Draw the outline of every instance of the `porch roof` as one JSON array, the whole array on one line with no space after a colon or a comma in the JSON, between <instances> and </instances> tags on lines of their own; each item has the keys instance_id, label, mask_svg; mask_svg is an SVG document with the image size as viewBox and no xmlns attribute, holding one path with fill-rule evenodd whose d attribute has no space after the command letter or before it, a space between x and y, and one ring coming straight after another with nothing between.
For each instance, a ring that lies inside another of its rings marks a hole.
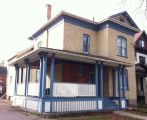
<instances>
[{"instance_id":1,"label":"porch roof","mask_svg":"<svg viewBox=\"0 0 147 120\"><path fill-rule=\"evenodd\" d=\"M128 63L120 61L106 57L100 56L88 55L88 54L72 52L70 51L60 50L48 48L40 47L39 49L33 50L26 53L25 51L25 53L20 55L16 55L11 59L8 60L9 64L10 66L11 64L11 66L15 64L22 65L24 64L24 59L30 58L28 59L32 62L38 60L39 60L39 55L37 55L41 52L48 52L48 57L51 57L52 53L55 53L56 58L60 59L64 59L67 60L83 62L88 63L95 63L97 61L103 61L104 63L104 64L112 66L125 65L126 67L130 67L133 65L130 63Z\"/></svg>"}]
</instances>

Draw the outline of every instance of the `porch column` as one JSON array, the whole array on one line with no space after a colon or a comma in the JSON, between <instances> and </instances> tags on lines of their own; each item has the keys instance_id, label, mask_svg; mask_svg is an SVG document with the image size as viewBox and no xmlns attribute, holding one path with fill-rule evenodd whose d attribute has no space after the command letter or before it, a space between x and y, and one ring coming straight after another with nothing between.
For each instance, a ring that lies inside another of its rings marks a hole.
<instances>
[{"instance_id":1,"label":"porch column","mask_svg":"<svg viewBox=\"0 0 147 120\"><path fill-rule=\"evenodd\" d=\"M39 93L39 98L43 97L42 96L42 76L43 64L43 58L42 53L39 53L40 59L40 80Z\"/></svg>"},{"instance_id":2,"label":"porch column","mask_svg":"<svg viewBox=\"0 0 147 120\"><path fill-rule=\"evenodd\" d=\"M119 107L121 110L121 101L122 93L121 95L122 91L121 89L122 85L121 86L122 78L122 65L119 65L118 72L118 91L119 103Z\"/></svg>"},{"instance_id":3,"label":"porch column","mask_svg":"<svg viewBox=\"0 0 147 120\"><path fill-rule=\"evenodd\" d=\"M50 71L50 96L53 97L53 89L54 77L54 73L55 59L55 54L53 53L51 58ZM50 112L52 112L52 102L50 102Z\"/></svg>"},{"instance_id":4,"label":"porch column","mask_svg":"<svg viewBox=\"0 0 147 120\"><path fill-rule=\"evenodd\" d=\"M43 55L42 60L42 76L41 74L42 78L42 81L41 79L42 83L42 91L41 89L42 93L42 98L44 98L46 94L46 80L47 66L47 59L48 53L47 52L43 52L42 55Z\"/></svg>"},{"instance_id":5,"label":"porch column","mask_svg":"<svg viewBox=\"0 0 147 120\"><path fill-rule=\"evenodd\" d=\"M112 69L112 73L113 85L113 97L116 97L116 70L114 69Z\"/></svg>"},{"instance_id":6,"label":"porch column","mask_svg":"<svg viewBox=\"0 0 147 120\"><path fill-rule=\"evenodd\" d=\"M100 97L103 97L103 62L101 62L100 65Z\"/></svg>"},{"instance_id":7,"label":"porch column","mask_svg":"<svg viewBox=\"0 0 147 120\"><path fill-rule=\"evenodd\" d=\"M121 97L125 97L125 66L123 66L122 69L122 84L123 88L122 86L123 90L123 96Z\"/></svg>"},{"instance_id":8,"label":"porch column","mask_svg":"<svg viewBox=\"0 0 147 120\"><path fill-rule=\"evenodd\" d=\"M17 94L17 85L19 78L19 68L18 64L13 65L15 66L15 83L14 96L18 95Z\"/></svg>"},{"instance_id":9,"label":"porch column","mask_svg":"<svg viewBox=\"0 0 147 120\"><path fill-rule=\"evenodd\" d=\"M52 54L50 68L50 96L53 97L53 89L54 75L54 70L55 58L55 54Z\"/></svg>"},{"instance_id":10,"label":"porch column","mask_svg":"<svg viewBox=\"0 0 147 120\"><path fill-rule=\"evenodd\" d=\"M122 97L121 94L121 83L122 77L121 79L122 75L121 77L122 70L122 66L120 65L118 69L118 96L119 98Z\"/></svg>"},{"instance_id":11,"label":"porch column","mask_svg":"<svg viewBox=\"0 0 147 120\"><path fill-rule=\"evenodd\" d=\"M96 90L96 97L98 97L98 92L99 94L98 89L98 61L96 61L95 66L95 78Z\"/></svg>"},{"instance_id":12,"label":"porch column","mask_svg":"<svg viewBox=\"0 0 147 120\"><path fill-rule=\"evenodd\" d=\"M28 94L28 83L30 80L30 63L29 59L25 59L24 62L25 60L26 69L26 73L25 86L25 96L29 95Z\"/></svg>"}]
</instances>

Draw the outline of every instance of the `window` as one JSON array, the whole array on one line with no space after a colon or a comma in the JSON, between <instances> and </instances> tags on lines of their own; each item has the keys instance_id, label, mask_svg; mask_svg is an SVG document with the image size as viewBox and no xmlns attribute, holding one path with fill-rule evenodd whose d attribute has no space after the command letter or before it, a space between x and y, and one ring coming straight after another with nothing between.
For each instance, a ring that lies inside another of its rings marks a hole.
<instances>
[{"instance_id":1,"label":"window","mask_svg":"<svg viewBox=\"0 0 147 120\"><path fill-rule=\"evenodd\" d=\"M89 53L90 49L89 51L90 47L90 36L85 34L83 36L83 52L85 53Z\"/></svg>"},{"instance_id":2,"label":"window","mask_svg":"<svg viewBox=\"0 0 147 120\"><path fill-rule=\"evenodd\" d=\"M124 69L124 77L125 89L128 90L128 70L126 69ZM122 72L121 74L121 89L123 89L123 85L122 76Z\"/></svg>"},{"instance_id":3,"label":"window","mask_svg":"<svg viewBox=\"0 0 147 120\"><path fill-rule=\"evenodd\" d=\"M118 51L118 55L125 57L127 56L127 42L126 38L125 38L121 36L119 36L117 40Z\"/></svg>"},{"instance_id":4,"label":"window","mask_svg":"<svg viewBox=\"0 0 147 120\"><path fill-rule=\"evenodd\" d=\"M140 47L144 47L144 41L143 40L139 40L139 45Z\"/></svg>"},{"instance_id":5,"label":"window","mask_svg":"<svg viewBox=\"0 0 147 120\"><path fill-rule=\"evenodd\" d=\"M139 56L139 60L140 64L145 64L145 57L141 56Z\"/></svg>"},{"instance_id":6,"label":"window","mask_svg":"<svg viewBox=\"0 0 147 120\"><path fill-rule=\"evenodd\" d=\"M89 82L92 84L96 83L95 82L95 73L93 72L89 72Z\"/></svg>"},{"instance_id":7,"label":"window","mask_svg":"<svg viewBox=\"0 0 147 120\"><path fill-rule=\"evenodd\" d=\"M83 65L79 65L78 68L78 76L83 77L84 75L84 66Z\"/></svg>"}]
</instances>

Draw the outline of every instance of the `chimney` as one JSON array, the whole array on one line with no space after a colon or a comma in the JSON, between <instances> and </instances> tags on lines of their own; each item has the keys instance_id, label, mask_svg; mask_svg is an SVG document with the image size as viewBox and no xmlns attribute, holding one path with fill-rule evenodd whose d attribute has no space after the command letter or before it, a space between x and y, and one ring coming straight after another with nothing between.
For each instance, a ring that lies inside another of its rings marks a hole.
<instances>
[{"instance_id":1,"label":"chimney","mask_svg":"<svg viewBox=\"0 0 147 120\"><path fill-rule=\"evenodd\" d=\"M46 5L47 9L47 20L49 21L51 18L51 7L53 7L49 4Z\"/></svg>"}]
</instances>

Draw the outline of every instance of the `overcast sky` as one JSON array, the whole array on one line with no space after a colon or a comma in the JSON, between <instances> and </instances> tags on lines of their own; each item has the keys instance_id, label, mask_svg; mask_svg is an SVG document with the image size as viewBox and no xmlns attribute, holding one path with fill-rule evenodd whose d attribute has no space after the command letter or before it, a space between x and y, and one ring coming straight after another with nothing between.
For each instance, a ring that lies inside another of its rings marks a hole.
<instances>
[{"instance_id":1,"label":"overcast sky","mask_svg":"<svg viewBox=\"0 0 147 120\"><path fill-rule=\"evenodd\" d=\"M19 51L30 46L31 45L31 41L27 39L30 35L34 33L37 29L47 22L46 15L46 7L45 7L47 3L52 5L52 17L59 13L62 10L81 16L92 20L93 16L95 19L95 21L98 21L108 17L109 16L113 14L118 13L125 10L129 13L136 23L140 28L141 29L146 29L147 27L147 23L145 18L143 9L140 10L136 9L139 4L139 0L130 0L126 3L122 3L123 0L1 0L0 3L0 60L4 59L5 60L6 60L14 55Z\"/></svg>"}]
</instances>

